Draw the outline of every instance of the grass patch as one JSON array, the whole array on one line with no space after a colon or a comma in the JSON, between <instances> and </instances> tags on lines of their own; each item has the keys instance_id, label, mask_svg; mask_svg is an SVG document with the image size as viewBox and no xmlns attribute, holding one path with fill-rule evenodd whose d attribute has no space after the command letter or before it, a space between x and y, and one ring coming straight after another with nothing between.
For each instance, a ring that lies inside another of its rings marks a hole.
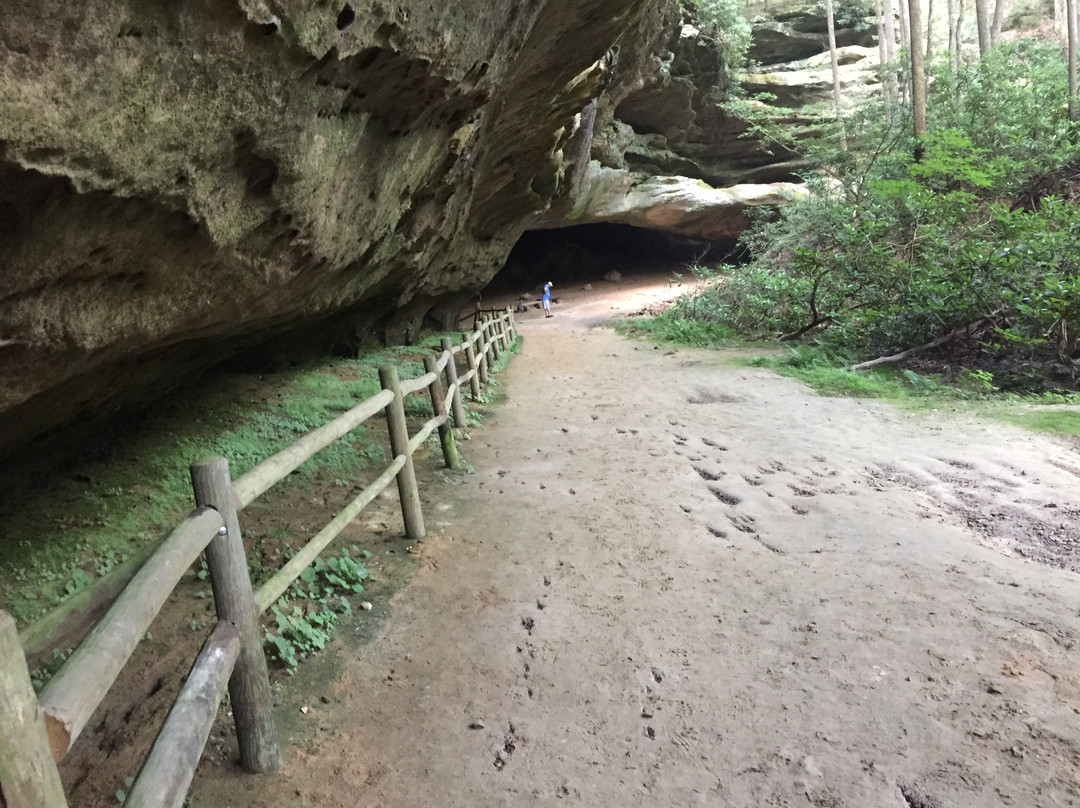
<instances>
[{"instance_id":1,"label":"grass patch","mask_svg":"<svg viewBox=\"0 0 1080 808\"><path fill-rule=\"evenodd\" d=\"M821 395L884 399L900 404L909 409L926 410L934 409L946 402L954 409L1038 432L1067 437L1080 436L1080 394L1069 392L1053 392L1038 394L1003 393L996 391L985 373L969 371L958 374L956 383L950 384L891 365L884 365L860 372L843 370L853 360L816 348L796 346L779 355L757 356L743 361L748 365L770 369L782 375L801 380Z\"/></svg>"},{"instance_id":2,"label":"grass patch","mask_svg":"<svg viewBox=\"0 0 1080 808\"><path fill-rule=\"evenodd\" d=\"M733 362L767 369L805 383L821 395L889 400L911 410L931 411L947 401L952 408L1038 432L1067 437L1080 436L1080 394L1066 391L1037 394L1001 393L994 388L990 375L982 371L962 371L952 383L946 384L938 379L888 364L857 372L843 369L858 361L858 357L844 355L816 346L767 344L773 353L743 358L732 358ZM669 310L651 318L630 318L610 324L620 333L627 336L693 347L718 348L762 347L763 343L743 341L728 327L720 323L688 320Z\"/></svg>"},{"instance_id":3,"label":"grass patch","mask_svg":"<svg viewBox=\"0 0 1080 808\"><path fill-rule=\"evenodd\" d=\"M650 318L629 318L609 323L619 333L624 335L664 342L697 347L723 347L739 342L736 332L722 323L690 320L670 314L666 311Z\"/></svg>"},{"instance_id":4,"label":"grass patch","mask_svg":"<svg viewBox=\"0 0 1080 808\"><path fill-rule=\"evenodd\" d=\"M989 407L982 411L987 417L1023 428L1034 431L1062 437L1080 437L1080 405L1044 405L1016 402L1003 405Z\"/></svg>"},{"instance_id":5,"label":"grass patch","mask_svg":"<svg viewBox=\"0 0 1080 808\"><path fill-rule=\"evenodd\" d=\"M223 373L207 379L198 390L178 393L160 403L138 423L130 425L120 441L96 461L81 464L31 490L20 489L18 481L6 481L0 496L0 608L12 614L23 627L173 528L193 507L188 467L193 460L212 454L227 457L234 478L307 433L379 391L378 366L393 365L403 380L424 374L422 358L437 348L441 334L426 335L416 345L383 347L356 358L257 375ZM359 470L385 460L387 439L380 421L376 420L354 430L312 458L279 485L289 487L308 485L319 475L344 482L356 479ZM406 398L406 414L424 418L431 416L430 401L422 392Z\"/></svg>"}]
</instances>

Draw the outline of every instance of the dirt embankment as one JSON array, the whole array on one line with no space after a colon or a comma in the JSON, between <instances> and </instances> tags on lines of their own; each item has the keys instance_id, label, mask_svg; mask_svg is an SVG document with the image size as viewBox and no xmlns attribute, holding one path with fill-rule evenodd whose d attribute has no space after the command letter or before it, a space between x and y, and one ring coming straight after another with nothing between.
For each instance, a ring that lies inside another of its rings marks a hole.
<instances>
[{"instance_id":1,"label":"dirt embankment","mask_svg":"<svg viewBox=\"0 0 1080 808\"><path fill-rule=\"evenodd\" d=\"M203 765L193 789L192 806L627 805L926 807L1080 805L1080 593L1077 515L1080 511L1080 458L1075 447L943 412L917 418L880 403L817 397L797 382L725 363L722 353L656 348L590 325L669 293L662 284L564 295L551 320L532 310L520 318L526 345L503 377L508 399L462 449L476 473L446 478L426 504L431 536L419 546L419 567L411 583L394 596L378 635L368 644L341 642L329 684L305 667L280 693L288 757L280 775L250 778L226 766Z\"/></svg>"}]
</instances>

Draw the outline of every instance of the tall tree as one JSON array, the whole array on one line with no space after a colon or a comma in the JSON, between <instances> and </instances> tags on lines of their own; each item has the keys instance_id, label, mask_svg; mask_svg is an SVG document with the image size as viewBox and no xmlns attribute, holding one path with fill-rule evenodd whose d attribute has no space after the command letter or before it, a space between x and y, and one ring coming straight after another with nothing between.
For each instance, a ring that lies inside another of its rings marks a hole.
<instances>
[{"instance_id":1,"label":"tall tree","mask_svg":"<svg viewBox=\"0 0 1080 808\"><path fill-rule=\"evenodd\" d=\"M957 75L959 75L961 64L961 34L965 8L964 4L964 0L957 0L957 13L955 31L956 48L954 54L954 68ZM959 85L956 86L957 99L959 102Z\"/></svg>"},{"instance_id":2,"label":"tall tree","mask_svg":"<svg viewBox=\"0 0 1080 808\"><path fill-rule=\"evenodd\" d=\"M882 13L881 24L885 49L884 62L891 65L885 76L886 99L891 104L896 104L898 95L895 66L896 56L896 36L894 0L882 0Z\"/></svg>"},{"instance_id":3,"label":"tall tree","mask_svg":"<svg viewBox=\"0 0 1080 808\"><path fill-rule=\"evenodd\" d=\"M926 115L926 86L921 37L920 7L919 0L908 0L909 28L910 34L911 84L913 119L913 133L917 139L924 136L927 130Z\"/></svg>"},{"instance_id":4,"label":"tall tree","mask_svg":"<svg viewBox=\"0 0 1080 808\"><path fill-rule=\"evenodd\" d=\"M1005 0L995 0L994 10L990 34L990 41L991 47L996 47L1000 39L1001 30L1003 22L1005 7Z\"/></svg>"},{"instance_id":5,"label":"tall tree","mask_svg":"<svg viewBox=\"0 0 1080 808\"><path fill-rule=\"evenodd\" d=\"M847 148L845 131L841 113L841 92L839 66L836 42L833 0L826 0L827 27L829 46L832 79L834 110L837 123L841 150L846 152Z\"/></svg>"},{"instance_id":6,"label":"tall tree","mask_svg":"<svg viewBox=\"0 0 1080 808\"><path fill-rule=\"evenodd\" d=\"M909 6L910 0L898 0L899 18L899 40L902 45L910 49L911 35L911 30L909 22ZM901 89L901 99L902 103L907 104L909 100L910 84L908 81L902 81L900 85Z\"/></svg>"},{"instance_id":7,"label":"tall tree","mask_svg":"<svg viewBox=\"0 0 1080 808\"><path fill-rule=\"evenodd\" d=\"M909 0L899 0L900 36L900 41L910 46L911 28L909 20Z\"/></svg>"},{"instance_id":8,"label":"tall tree","mask_svg":"<svg viewBox=\"0 0 1080 808\"><path fill-rule=\"evenodd\" d=\"M958 28L956 22L957 8L957 0L947 0L948 51L950 58L950 62L954 62L958 47Z\"/></svg>"},{"instance_id":9,"label":"tall tree","mask_svg":"<svg viewBox=\"0 0 1080 808\"><path fill-rule=\"evenodd\" d=\"M926 41L925 62L930 63L932 56L932 31L933 9L933 0L928 0L926 34Z\"/></svg>"},{"instance_id":10,"label":"tall tree","mask_svg":"<svg viewBox=\"0 0 1080 808\"><path fill-rule=\"evenodd\" d=\"M975 0L975 11L978 34L978 40L980 57L984 56L991 48L990 35L990 29L987 14L986 0Z\"/></svg>"},{"instance_id":11,"label":"tall tree","mask_svg":"<svg viewBox=\"0 0 1080 808\"><path fill-rule=\"evenodd\" d=\"M1079 116L1077 93L1078 89L1077 43L1078 35L1077 28L1076 5L1075 0L1066 0L1065 6L1066 14L1067 39L1068 77L1068 117L1070 121L1077 121Z\"/></svg>"}]
</instances>

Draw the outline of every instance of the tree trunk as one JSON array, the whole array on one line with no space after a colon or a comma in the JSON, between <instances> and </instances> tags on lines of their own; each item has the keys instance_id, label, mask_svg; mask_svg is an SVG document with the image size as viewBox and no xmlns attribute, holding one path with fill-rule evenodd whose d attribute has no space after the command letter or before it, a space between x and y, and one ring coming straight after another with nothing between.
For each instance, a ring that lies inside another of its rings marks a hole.
<instances>
[{"instance_id":1,"label":"tree trunk","mask_svg":"<svg viewBox=\"0 0 1080 808\"><path fill-rule=\"evenodd\" d=\"M921 44L921 29L919 0L908 0L910 27L911 85L913 116L913 133L917 139L926 135L926 93L925 74Z\"/></svg>"},{"instance_id":2,"label":"tree trunk","mask_svg":"<svg viewBox=\"0 0 1080 808\"><path fill-rule=\"evenodd\" d=\"M959 63L958 57L959 45L959 30L957 24L957 0L947 0L948 45L949 62L953 69L953 81L955 84Z\"/></svg>"},{"instance_id":3,"label":"tree trunk","mask_svg":"<svg viewBox=\"0 0 1080 808\"><path fill-rule=\"evenodd\" d=\"M911 31L909 19L909 6L910 0L898 0L900 29L899 30L899 41L905 46L910 49L911 36ZM909 103L910 81L906 80L902 80L900 84L901 90L901 102L905 105ZM908 65L910 69L910 58Z\"/></svg>"},{"instance_id":4,"label":"tree trunk","mask_svg":"<svg viewBox=\"0 0 1080 808\"><path fill-rule=\"evenodd\" d=\"M956 46L956 50L954 56L954 70L958 76L961 68L961 34L965 8L964 4L964 0L957 0L957 13L955 30ZM959 86L958 82L955 88L956 95L959 102Z\"/></svg>"},{"instance_id":5,"label":"tree trunk","mask_svg":"<svg viewBox=\"0 0 1080 808\"><path fill-rule=\"evenodd\" d=\"M1077 82L1078 78L1077 63L1077 25L1075 0L1066 0L1065 4L1066 12L1067 40L1068 66L1068 117L1070 121L1078 120Z\"/></svg>"},{"instance_id":6,"label":"tree trunk","mask_svg":"<svg viewBox=\"0 0 1080 808\"><path fill-rule=\"evenodd\" d=\"M891 104L897 104L898 96L895 65L896 57L896 42L895 9L893 0L882 0L882 26L884 34L885 52L885 62L890 65L885 78L887 101Z\"/></svg>"},{"instance_id":7,"label":"tree trunk","mask_svg":"<svg viewBox=\"0 0 1080 808\"><path fill-rule=\"evenodd\" d=\"M990 29L987 15L986 0L975 0L975 8L980 57L984 56L991 48L990 37Z\"/></svg>"},{"instance_id":8,"label":"tree trunk","mask_svg":"<svg viewBox=\"0 0 1080 808\"><path fill-rule=\"evenodd\" d=\"M832 83L834 110L838 129L840 147L842 151L847 151L846 137L841 112L841 92L839 68L836 41L833 2L832 0L826 0L827 27L832 78Z\"/></svg>"},{"instance_id":9,"label":"tree trunk","mask_svg":"<svg viewBox=\"0 0 1080 808\"><path fill-rule=\"evenodd\" d=\"M887 104L891 102L888 94L886 65L888 61L888 51L885 38L884 11L884 5L883 0L877 0L878 32L879 63L881 70L881 76L884 87L884 99Z\"/></svg>"},{"instance_id":10,"label":"tree trunk","mask_svg":"<svg viewBox=\"0 0 1080 808\"><path fill-rule=\"evenodd\" d=\"M933 9L933 0L928 0L926 31L926 39L925 62L930 63L932 56L932 31Z\"/></svg>"},{"instance_id":11,"label":"tree trunk","mask_svg":"<svg viewBox=\"0 0 1080 808\"><path fill-rule=\"evenodd\" d=\"M992 24L990 34L990 41L991 47L995 47L999 43L1005 8L1005 0L995 0L995 4Z\"/></svg>"}]
</instances>

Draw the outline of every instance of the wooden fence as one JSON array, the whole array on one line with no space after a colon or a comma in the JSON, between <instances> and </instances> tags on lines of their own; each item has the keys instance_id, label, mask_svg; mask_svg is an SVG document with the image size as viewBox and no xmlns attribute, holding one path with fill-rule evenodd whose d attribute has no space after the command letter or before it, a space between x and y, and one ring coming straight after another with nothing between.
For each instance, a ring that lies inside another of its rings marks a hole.
<instances>
[{"instance_id":1,"label":"wooden fence","mask_svg":"<svg viewBox=\"0 0 1080 808\"><path fill-rule=\"evenodd\" d=\"M459 461L451 424L464 426L461 386L468 384L474 401L488 381L492 365L518 335L510 307L503 311L478 312L474 330L455 345L445 337L440 355L425 357L425 375L402 381L393 367L379 368L382 391L232 480L224 457L205 458L190 465L196 507L135 572L103 616L38 697L31 687L26 658L12 618L0 611L0 805L9 808L57 808L67 805L56 764L68 753L185 571L204 553L218 617L125 800L127 808L182 806L220 704L228 687L243 768L252 773L275 771L280 759L266 659L262 649L258 618L374 498L396 478L406 537L418 541L426 532L412 460L413 453L438 428L444 463L457 469ZM309 458L380 412L385 412L393 458L387 468L266 582L253 592L237 514ZM404 396L427 390L434 415L410 438L404 410ZM455 356L463 353L468 371L458 376Z\"/></svg>"}]
</instances>

